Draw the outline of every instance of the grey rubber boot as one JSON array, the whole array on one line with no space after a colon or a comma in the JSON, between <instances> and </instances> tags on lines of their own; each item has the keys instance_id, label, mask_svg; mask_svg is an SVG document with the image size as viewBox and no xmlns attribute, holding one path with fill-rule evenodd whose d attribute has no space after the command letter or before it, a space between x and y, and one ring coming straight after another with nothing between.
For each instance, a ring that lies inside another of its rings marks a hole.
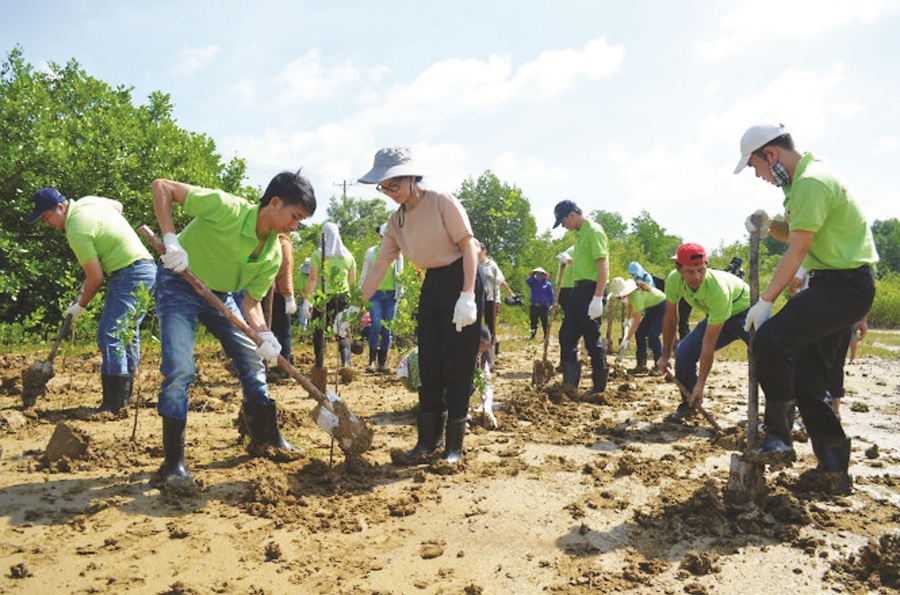
<instances>
[{"instance_id":1,"label":"grey rubber boot","mask_svg":"<svg viewBox=\"0 0 900 595\"><path fill-rule=\"evenodd\" d=\"M445 449L442 455L441 459L449 464L457 464L463 459L463 441L466 430L466 417L447 421L446 444Z\"/></svg>"},{"instance_id":2,"label":"grey rubber boot","mask_svg":"<svg viewBox=\"0 0 900 595\"><path fill-rule=\"evenodd\" d=\"M595 394L605 393L607 385L609 370L608 368L603 368L599 369L592 369L592 392Z\"/></svg>"},{"instance_id":3,"label":"grey rubber boot","mask_svg":"<svg viewBox=\"0 0 900 595\"><path fill-rule=\"evenodd\" d=\"M164 461L152 481L153 485L160 488L167 487L179 487L196 485L185 465L184 458L185 434L186 420L181 420L163 417L163 436Z\"/></svg>"},{"instance_id":4,"label":"grey rubber boot","mask_svg":"<svg viewBox=\"0 0 900 595\"><path fill-rule=\"evenodd\" d=\"M265 456L269 447L292 454L299 454L303 451L286 441L279 430L277 418L277 409L274 403L268 405L243 402L242 407L247 429L250 439L247 449L250 455L256 457Z\"/></svg>"},{"instance_id":5,"label":"grey rubber boot","mask_svg":"<svg viewBox=\"0 0 900 595\"><path fill-rule=\"evenodd\" d=\"M102 395L102 403L97 412L107 412L116 413L127 406L131 402L132 382L132 375L101 375Z\"/></svg>"},{"instance_id":6,"label":"grey rubber boot","mask_svg":"<svg viewBox=\"0 0 900 595\"><path fill-rule=\"evenodd\" d=\"M581 371L581 363L577 361L575 362L563 362L562 366L563 382L564 385L577 389L580 381Z\"/></svg>"},{"instance_id":7,"label":"grey rubber boot","mask_svg":"<svg viewBox=\"0 0 900 595\"><path fill-rule=\"evenodd\" d=\"M824 437L811 437L812 447L818 461L817 470L834 475L835 492L847 494L852 490L852 482L848 472L851 447L851 441L848 437L832 436Z\"/></svg>"},{"instance_id":8,"label":"grey rubber boot","mask_svg":"<svg viewBox=\"0 0 900 595\"><path fill-rule=\"evenodd\" d=\"M438 449L443 438L447 413L417 413L417 442L413 449L403 454L404 455L394 462L401 465L411 465L423 462L426 457Z\"/></svg>"},{"instance_id":9,"label":"grey rubber boot","mask_svg":"<svg viewBox=\"0 0 900 595\"><path fill-rule=\"evenodd\" d=\"M796 460L796 455L792 447L792 429L794 418L795 403L792 399L788 401L767 401L765 412L766 435L760 445L744 455L751 462L775 465L788 465Z\"/></svg>"}]
</instances>

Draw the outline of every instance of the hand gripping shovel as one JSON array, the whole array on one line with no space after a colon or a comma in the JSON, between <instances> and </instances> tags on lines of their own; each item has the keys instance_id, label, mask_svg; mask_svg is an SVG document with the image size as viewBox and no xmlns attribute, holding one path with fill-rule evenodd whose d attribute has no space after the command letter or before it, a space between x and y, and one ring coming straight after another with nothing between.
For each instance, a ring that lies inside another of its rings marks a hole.
<instances>
[{"instance_id":1,"label":"hand gripping shovel","mask_svg":"<svg viewBox=\"0 0 900 595\"><path fill-rule=\"evenodd\" d=\"M372 433L365 423L350 411L338 395L330 391L324 393L315 386L290 363L283 356L279 356L278 364L287 374L299 382L318 403L311 416L317 424L334 438L343 452L349 455L360 455L371 447ZM262 342L259 334L242 319L233 312L198 278L188 268L180 273L190 285L203 297L208 301L234 326L243 332L258 345ZM148 226L142 226L137 230L160 254L165 253L165 247Z\"/></svg>"},{"instance_id":2,"label":"hand gripping shovel","mask_svg":"<svg viewBox=\"0 0 900 595\"><path fill-rule=\"evenodd\" d=\"M23 407L28 408L33 406L38 398L46 392L46 384L53 377L52 362L65 335L70 331L73 318L72 315L67 315L61 326L49 353L47 360L36 362L22 372L22 382L23 386L22 397Z\"/></svg>"},{"instance_id":3,"label":"hand gripping shovel","mask_svg":"<svg viewBox=\"0 0 900 595\"><path fill-rule=\"evenodd\" d=\"M725 491L726 500L736 504L745 504L759 501L766 492L763 464L744 461L740 454L732 454L730 465L729 478ZM758 438L758 387L756 371L756 362L753 352L753 345L755 337L755 327L749 332L748 359L748 416L746 445L747 451L757 446ZM749 265L751 304L759 300L759 279L758 262L760 238L759 231L750 234ZM760 217L754 214L751 219L757 230L761 227Z\"/></svg>"},{"instance_id":4,"label":"hand gripping shovel","mask_svg":"<svg viewBox=\"0 0 900 595\"><path fill-rule=\"evenodd\" d=\"M561 262L557 280L556 289L554 297L554 301L551 307L550 316L546 333L544 337L543 350L543 358L539 361L535 361L533 365L532 385L537 386L542 386L554 376L554 366L547 360L547 356L550 336L552 327L558 307L558 300L560 293L562 279L566 264Z\"/></svg>"}]
</instances>

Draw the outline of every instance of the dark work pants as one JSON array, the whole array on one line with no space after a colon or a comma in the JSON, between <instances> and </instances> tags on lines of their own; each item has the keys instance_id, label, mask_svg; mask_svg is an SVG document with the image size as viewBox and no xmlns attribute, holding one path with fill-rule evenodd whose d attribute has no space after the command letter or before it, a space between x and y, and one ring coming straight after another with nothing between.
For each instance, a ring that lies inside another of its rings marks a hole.
<instances>
[{"instance_id":1,"label":"dark work pants","mask_svg":"<svg viewBox=\"0 0 900 595\"><path fill-rule=\"evenodd\" d=\"M466 417L479 345L484 306L483 284L480 275L476 274L475 294L478 315L475 323L465 327L458 333L452 320L456 303L459 297L463 281L462 258L444 267L427 269L419 300L417 337L418 345L418 359L421 382L418 392L421 413L440 413L447 411L449 421Z\"/></svg>"},{"instance_id":2,"label":"dark work pants","mask_svg":"<svg viewBox=\"0 0 900 595\"><path fill-rule=\"evenodd\" d=\"M496 330L497 316L497 302L485 300L484 305L483 316L484 324L490 329L493 343L497 342Z\"/></svg>"},{"instance_id":3,"label":"dark work pants","mask_svg":"<svg viewBox=\"0 0 900 595\"><path fill-rule=\"evenodd\" d=\"M662 346L660 338L666 306L666 302L664 301L654 306L646 309L635 333L635 338L636 360L638 364L643 366L647 364L647 353L648 345L653 355L653 363L655 364L662 355Z\"/></svg>"},{"instance_id":4,"label":"dark work pants","mask_svg":"<svg viewBox=\"0 0 900 595\"><path fill-rule=\"evenodd\" d=\"M540 322L543 333L546 335L548 328L548 315L550 307L548 304L530 304L530 327L532 332L536 332L539 320Z\"/></svg>"},{"instance_id":5,"label":"dark work pants","mask_svg":"<svg viewBox=\"0 0 900 595\"><path fill-rule=\"evenodd\" d=\"M558 300L558 306L564 313L565 311L566 305L571 294L573 287L562 287L559 291Z\"/></svg>"},{"instance_id":6,"label":"dark work pants","mask_svg":"<svg viewBox=\"0 0 900 595\"><path fill-rule=\"evenodd\" d=\"M272 310L271 329L274 334L282 346L281 355L290 362L292 361L292 337L291 320L290 316L285 313L285 299L283 295L276 293L273 296Z\"/></svg>"},{"instance_id":7,"label":"dark work pants","mask_svg":"<svg viewBox=\"0 0 900 595\"><path fill-rule=\"evenodd\" d=\"M583 337L585 345L590 357L593 371L606 368L605 352L600 340L600 319L591 319L588 315L588 307L594 296L595 283L589 282L579 284L577 281L567 302L564 319L559 332L559 339L562 363L576 363L578 359L578 341Z\"/></svg>"},{"instance_id":8,"label":"dark work pants","mask_svg":"<svg viewBox=\"0 0 900 595\"><path fill-rule=\"evenodd\" d=\"M684 299L680 299L678 305L678 334L679 340L684 339L690 331L689 321L692 310L692 306Z\"/></svg>"},{"instance_id":9,"label":"dark work pants","mask_svg":"<svg viewBox=\"0 0 900 595\"><path fill-rule=\"evenodd\" d=\"M863 318L867 313L874 299L875 287L872 269L868 266L844 271L813 271L808 288L789 300L782 310L761 326L756 334L753 349L757 364L757 375L768 402L796 400L800 412L810 437L845 436L841 425L832 408L821 398L829 384L837 350L850 325Z\"/></svg>"},{"instance_id":10,"label":"dark work pants","mask_svg":"<svg viewBox=\"0 0 900 595\"><path fill-rule=\"evenodd\" d=\"M835 360L832 366L828 390L830 394L833 398L841 399L845 396L844 379L844 367L852 336L856 331L855 324L846 329L844 336L840 339L835 356Z\"/></svg>"}]
</instances>

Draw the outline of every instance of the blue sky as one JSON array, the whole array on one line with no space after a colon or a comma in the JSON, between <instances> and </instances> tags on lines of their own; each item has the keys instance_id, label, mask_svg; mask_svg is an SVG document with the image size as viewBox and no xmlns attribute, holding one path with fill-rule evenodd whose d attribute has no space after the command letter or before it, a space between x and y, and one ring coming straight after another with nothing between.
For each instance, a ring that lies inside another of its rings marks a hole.
<instances>
[{"instance_id":1,"label":"blue sky","mask_svg":"<svg viewBox=\"0 0 900 595\"><path fill-rule=\"evenodd\" d=\"M76 59L89 74L112 85L130 85L139 104L155 89L170 94L181 127L210 135L225 158L237 155L248 160L251 183L263 186L277 171L303 166L323 206L313 221L323 221L328 198L366 172L378 147L407 144L428 172L427 186L451 191L490 168L503 182L519 187L530 201L541 232L552 225L552 205L567 197L585 209L619 211L628 221L645 209L669 232L712 248L744 239L743 218L757 207L779 212L782 194L747 171L734 176L740 136L749 125L766 121L785 123L799 146L832 164L844 177L870 220L900 217L900 189L890 178L900 159L900 0L610 1L456 0L452 2L386 1L377 2L101 0L5 2L0 28L0 47L5 55L18 43L33 66ZM379 196L371 186L348 185L348 194L368 198Z\"/></svg>"}]
</instances>

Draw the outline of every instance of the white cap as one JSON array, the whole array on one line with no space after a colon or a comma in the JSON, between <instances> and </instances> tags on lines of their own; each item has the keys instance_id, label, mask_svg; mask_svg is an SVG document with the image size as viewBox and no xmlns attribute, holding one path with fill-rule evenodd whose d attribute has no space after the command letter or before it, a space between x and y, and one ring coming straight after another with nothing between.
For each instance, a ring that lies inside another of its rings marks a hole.
<instances>
[{"instance_id":1,"label":"white cap","mask_svg":"<svg viewBox=\"0 0 900 595\"><path fill-rule=\"evenodd\" d=\"M615 277L608 283L609 297L612 298L617 298L624 297L635 291L637 288L636 282L630 278L626 280L620 277Z\"/></svg>"},{"instance_id":2,"label":"white cap","mask_svg":"<svg viewBox=\"0 0 900 595\"><path fill-rule=\"evenodd\" d=\"M734 171L735 175L743 170L748 164L749 159L752 153L776 138L788 133L782 124L764 124L753 126L746 131L740 140L741 157Z\"/></svg>"}]
</instances>

